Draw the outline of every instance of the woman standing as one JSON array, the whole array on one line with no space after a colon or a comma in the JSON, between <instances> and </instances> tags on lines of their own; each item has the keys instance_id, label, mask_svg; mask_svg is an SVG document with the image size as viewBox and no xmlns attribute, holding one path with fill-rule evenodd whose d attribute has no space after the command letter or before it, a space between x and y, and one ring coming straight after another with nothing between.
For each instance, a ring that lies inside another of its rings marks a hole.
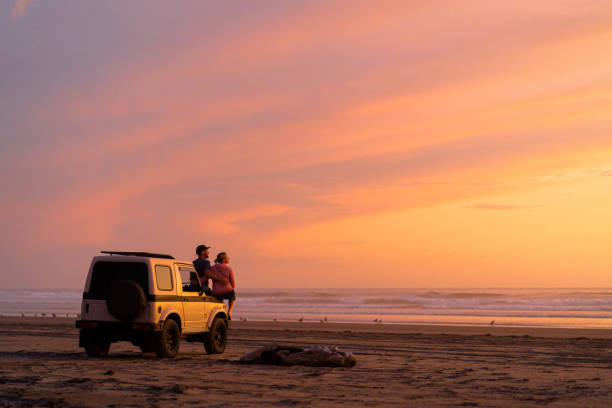
<instances>
[{"instance_id":1,"label":"woman standing","mask_svg":"<svg viewBox=\"0 0 612 408\"><path fill-rule=\"evenodd\" d=\"M228 301L228 319L231 320L231 314L235 301L235 282L234 271L229 264L230 259L226 252L219 252L215 260L215 265L211 268L213 273L218 277L225 278L226 281L220 282L222 281L213 280L212 295L222 300L227 299Z\"/></svg>"}]
</instances>

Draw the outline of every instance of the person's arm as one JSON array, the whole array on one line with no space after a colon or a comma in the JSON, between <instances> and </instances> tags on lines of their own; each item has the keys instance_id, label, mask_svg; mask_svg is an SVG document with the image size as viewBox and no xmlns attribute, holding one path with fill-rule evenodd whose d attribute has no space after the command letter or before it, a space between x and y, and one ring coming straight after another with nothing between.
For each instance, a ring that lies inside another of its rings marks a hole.
<instances>
[{"instance_id":1,"label":"person's arm","mask_svg":"<svg viewBox=\"0 0 612 408\"><path fill-rule=\"evenodd\" d=\"M231 284L232 288L232 290L234 290L236 286L235 281L234 271L233 268L230 267L230 271L229 282Z\"/></svg>"},{"instance_id":2,"label":"person's arm","mask_svg":"<svg viewBox=\"0 0 612 408\"><path fill-rule=\"evenodd\" d=\"M200 288L202 286L202 282L197 272L193 273L194 276L195 274L196 281ZM190 277L191 279L191 276Z\"/></svg>"},{"instance_id":3,"label":"person's arm","mask_svg":"<svg viewBox=\"0 0 612 408\"><path fill-rule=\"evenodd\" d=\"M195 268L195 263L194 266L195 272L192 272L190 275L190 282L192 277L194 274L199 288L199 296L203 296L202 295L204 292L204 286L201 278L200 277L196 267Z\"/></svg>"},{"instance_id":4,"label":"person's arm","mask_svg":"<svg viewBox=\"0 0 612 408\"><path fill-rule=\"evenodd\" d=\"M202 287L202 280L199 275L198 270L196 266L195 261L193 264L195 271L190 274L190 282L195 274L195 280L199 286L200 287Z\"/></svg>"},{"instance_id":5,"label":"person's arm","mask_svg":"<svg viewBox=\"0 0 612 408\"><path fill-rule=\"evenodd\" d=\"M229 280L228 279L217 275L212 269L207 269L209 270L205 271L205 276L213 280L214 281L225 284L229 282Z\"/></svg>"}]
</instances>

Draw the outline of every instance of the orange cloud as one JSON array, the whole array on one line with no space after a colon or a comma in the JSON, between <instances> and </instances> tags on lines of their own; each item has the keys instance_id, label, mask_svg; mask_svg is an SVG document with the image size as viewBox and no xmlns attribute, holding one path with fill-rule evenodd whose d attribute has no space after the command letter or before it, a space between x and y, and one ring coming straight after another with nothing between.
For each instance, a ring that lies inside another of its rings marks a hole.
<instances>
[{"instance_id":1,"label":"orange cloud","mask_svg":"<svg viewBox=\"0 0 612 408\"><path fill-rule=\"evenodd\" d=\"M468 207L468 208L482 210L499 210L503 211L510 210L521 210L535 207L532 205L518 205L498 204L476 204Z\"/></svg>"},{"instance_id":2,"label":"orange cloud","mask_svg":"<svg viewBox=\"0 0 612 408\"><path fill-rule=\"evenodd\" d=\"M34 0L16 0L12 10L11 13L11 17L13 20L17 20L23 17L25 14L27 10L34 2Z\"/></svg>"},{"instance_id":3,"label":"orange cloud","mask_svg":"<svg viewBox=\"0 0 612 408\"><path fill-rule=\"evenodd\" d=\"M215 234L231 234L236 232L240 232L237 224L238 222L251 220L262 217L273 217L285 213L290 207L279 205L259 205L261 206L243 208L239 211L228 212L224 213L207 214L197 215L192 214L187 221L193 229L200 230L207 230L214 231Z\"/></svg>"}]
</instances>

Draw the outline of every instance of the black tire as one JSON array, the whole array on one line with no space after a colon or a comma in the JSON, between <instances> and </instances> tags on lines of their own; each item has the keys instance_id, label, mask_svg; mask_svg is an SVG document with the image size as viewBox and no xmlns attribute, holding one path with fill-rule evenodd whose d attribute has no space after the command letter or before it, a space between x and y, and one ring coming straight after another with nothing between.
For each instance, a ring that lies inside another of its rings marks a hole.
<instances>
[{"instance_id":1,"label":"black tire","mask_svg":"<svg viewBox=\"0 0 612 408\"><path fill-rule=\"evenodd\" d=\"M155 351L158 357L169 358L174 358L178 352L180 344L180 331L176 322L171 319L167 319L163 324L161 332L156 333L155 344Z\"/></svg>"},{"instance_id":2,"label":"black tire","mask_svg":"<svg viewBox=\"0 0 612 408\"><path fill-rule=\"evenodd\" d=\"M86 354L90 357L97 358L106 357L109 353L111 342L109 341L105 341L103 342L86 344L85 347Z\"/></svg>"},{"instance_id":3,"label":"black tire","mask_svg":"<svg viewBox=\"0 0 612 408\"><path fill-rule=\"evenodd\" d=\"M204 334L204 346L208 354L220 354L224 352L226 346L227 338L227 324L225 319L220 318L216 317L213 321L209 332Z\"/></svg>"},{"instance_id":4,"label":"black tire","mask_svg":"<svg viewBox=\"0 0 612 408\"><path fill-rule=\"evenodd\" d=\"M144 310L146 306L146 297L143 289L138 283L132 280L120 280L112 285L107 295L106 305L109 313L118 319L124 321L132 320L139 316Z\"/></svg>"},{"instance_id":5,"label":"black tire","mask_svg":"<svg viewBox=\"0 0 612 408\"><path fill-rule=\"evenodd\" d=\"M148 342L139 345L140 350L144 353L148 353L155 352L156 350L155 346L152 342Z\"/></svg>"}]
</instances>

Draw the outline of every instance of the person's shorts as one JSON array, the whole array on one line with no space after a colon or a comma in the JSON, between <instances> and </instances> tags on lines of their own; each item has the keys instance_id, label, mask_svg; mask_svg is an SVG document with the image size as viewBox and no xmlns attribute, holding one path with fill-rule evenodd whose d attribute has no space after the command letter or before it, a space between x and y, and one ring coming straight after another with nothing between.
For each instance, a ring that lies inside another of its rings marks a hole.
<instances>
[{"instance_id":1,"label":"person's shorts","mask_svg":"<svg viewBox=\"0 0 612 408\"><path fill-rule=\"evenodd\" d=\"M227 300L232 301L236 299L235 292L233 289L232 291L222 294L218 295L214 295L217 299L222 300Z\"/></svg>"}]
</instances>

